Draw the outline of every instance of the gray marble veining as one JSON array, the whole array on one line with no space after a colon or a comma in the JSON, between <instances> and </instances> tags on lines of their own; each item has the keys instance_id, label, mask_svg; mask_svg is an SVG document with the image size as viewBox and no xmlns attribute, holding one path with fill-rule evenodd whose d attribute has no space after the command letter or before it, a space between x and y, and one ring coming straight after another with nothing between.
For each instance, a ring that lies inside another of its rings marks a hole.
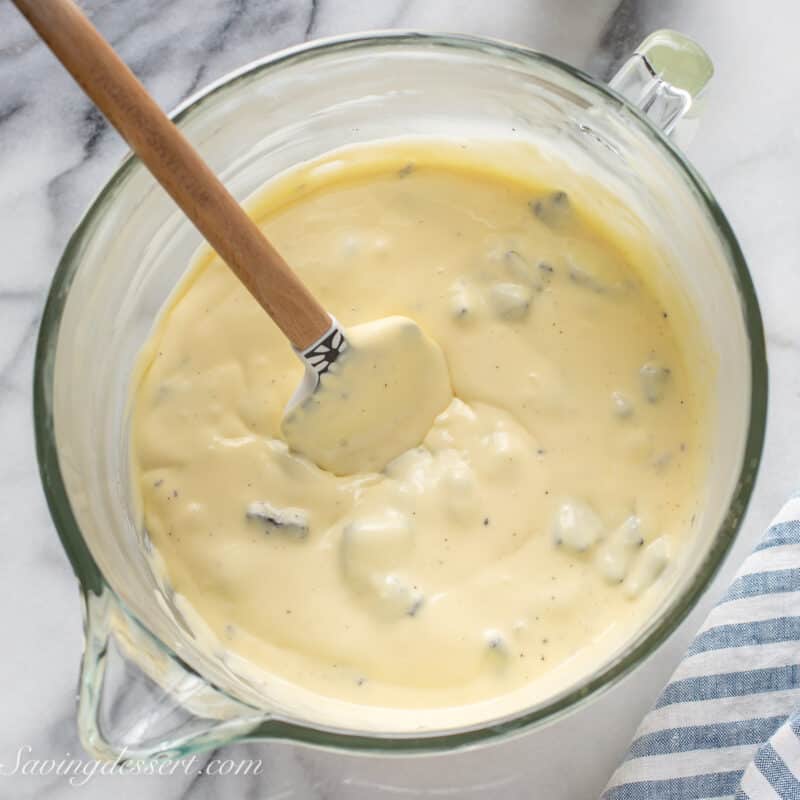
<instances>
[{"instance_id":1,"label":"gray marble veining","mask_svg":"<svg viewBox=\"0 0 800 800\"><path fill-rule=\"evenodd\" d=\"M754 276L765 316L771 369L770 427L761 476L738 547L702 604L657 656L597 702L578 722L574 716L543 732L514 738L490 748L427 759L363 758L274 744L245 744L223 750L226 757L263 759L263 773L254 778L175 775L171 777L97 776L77 788L61 777L12 774L19 748L30 747L29 758L62 758L81 755L74 722L75 685L81 647L80 614L76 585L49 518L37 476L31 417L31 378L37 329L49 281L68 238L82 212L125 154L125 146L59 67L8 2L0 2L0 238L4 260L0 272L0 436L5 448L0 464L0 512L6 543L0 567L0 616L3 634L0 747L0 798L185 798L358 799L415 797L588 799L597 795L638 721L736 564L789 492L799 487L800 440L792 436L800 403L800 316L795 309L800 290L800 232L796 178L800 171L800 50L794 41L800 10L792 0L763 2L714 0L599 0L261 0L87 0L83 6L164 107L172 107L197 89L245 62L307 39L360 30L397 27L477 33L513 40L549 52L605 78L648 30L663 26L680 28L705 44L718 67L712 98L690 156L717 195L738 234Z\"/></svg>"}]
</instances>

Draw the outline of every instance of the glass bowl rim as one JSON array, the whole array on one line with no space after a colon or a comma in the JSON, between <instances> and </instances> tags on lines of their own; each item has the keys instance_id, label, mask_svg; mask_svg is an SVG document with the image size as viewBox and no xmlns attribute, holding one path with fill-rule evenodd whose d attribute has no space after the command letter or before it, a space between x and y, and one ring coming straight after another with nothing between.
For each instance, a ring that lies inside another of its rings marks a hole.
<instances>
[{"instance_id":1,"label":"glass bowl rim","mask_svg":"<svg viewBox=\"0 0 800 800\"><path fill-rule=\"evenodd\" d=\"M433 752L470 745L554 721L610 688L660 646L692 610L718 570L739 531L754 486L764 442L768 389L766 352L761 312L744 256L727 219L705 183L681 152L632 105L608 86L565 62L521 45L481 36L392 30L367 32L314 40L270 54L232 71L187 98L169 115L177 123L200 109L210 98L264 72L340 51L392 46L421 45L497 57L523 64L543 64L564 73L604 101L612 101L627 121L652 142L675 165L703 203L726 250L741 304L749 343L751 392L749 424L739 476L724 518L709 549L685 590L638 636L632 647L620 654L587 680L538 706L464 729L431 735L351 733L274 717L243 738L280 738L326 747L378 753ZM194 673L193 669L141 622L104 578L87 545L73 513L61 472L55 438L52 392L60 322L68 298L70 285L79 267L82 242L126 178L142 162L129 152L87 209L69 239L53 277L40 324L34 364L33 393L34 430L40 477L53 522L84 594L110 592L123 610L175 661Z\"/></svg>"}]
</instances>

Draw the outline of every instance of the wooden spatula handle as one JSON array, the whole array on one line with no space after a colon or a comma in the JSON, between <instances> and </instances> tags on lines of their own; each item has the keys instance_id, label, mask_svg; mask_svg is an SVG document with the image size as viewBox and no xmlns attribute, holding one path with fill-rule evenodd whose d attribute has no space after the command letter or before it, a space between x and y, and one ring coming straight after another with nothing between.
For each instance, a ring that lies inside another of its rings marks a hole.
<instances>
[{"instance_id":1,"label":"wooden spatula handle","mask_svg":"<svg viewBox=\"0 0 800 800\"><path fill-rule=\"evenodd\" d=\"M332 324L329 316L189 143L147 92L127 66L71 0L12 0L57 57L120 133L157 179L272 318L295 347L302 350L321 337Z\"/></svg>"}]
</instances>

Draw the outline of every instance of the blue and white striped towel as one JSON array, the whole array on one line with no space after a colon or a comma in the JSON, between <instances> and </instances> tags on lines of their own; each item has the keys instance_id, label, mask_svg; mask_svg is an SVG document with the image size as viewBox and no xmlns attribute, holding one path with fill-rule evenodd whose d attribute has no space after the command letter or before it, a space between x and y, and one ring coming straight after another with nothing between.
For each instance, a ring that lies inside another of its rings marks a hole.
<instances>
[{"instance_id":1,"label":"blue and white striped towel","mask_svg":"<svg viewBox=\"0 0 800 800\"><path fill-rule=\"evenodd\" d=\"M714 608L655 705L642 722L624 762L616 770L601 800L694 800L718 798L733 800L800 800L800 496L788 502L744 564L722 601Z\"/></svg>"}]
</instances>

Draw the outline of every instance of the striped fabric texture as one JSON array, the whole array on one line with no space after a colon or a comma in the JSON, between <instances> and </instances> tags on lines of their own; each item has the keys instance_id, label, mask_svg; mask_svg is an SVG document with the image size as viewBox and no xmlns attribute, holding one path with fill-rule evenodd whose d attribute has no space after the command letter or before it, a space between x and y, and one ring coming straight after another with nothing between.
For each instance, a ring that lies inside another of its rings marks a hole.
<instances>
[{"instance_id":1,"label":"striped fabric texture","mask_svg":"<svg viewBox=\"0 0 800 800\"><path fill-rule=\"evenodd\" d=\"M800 800L800 496L788 502L743 566L722 601L714 608L653 708L641 724L624 762L619 766L604 793L601 800L697 800L717 797L732 800Z\"/></svg>"}]
</instances>

